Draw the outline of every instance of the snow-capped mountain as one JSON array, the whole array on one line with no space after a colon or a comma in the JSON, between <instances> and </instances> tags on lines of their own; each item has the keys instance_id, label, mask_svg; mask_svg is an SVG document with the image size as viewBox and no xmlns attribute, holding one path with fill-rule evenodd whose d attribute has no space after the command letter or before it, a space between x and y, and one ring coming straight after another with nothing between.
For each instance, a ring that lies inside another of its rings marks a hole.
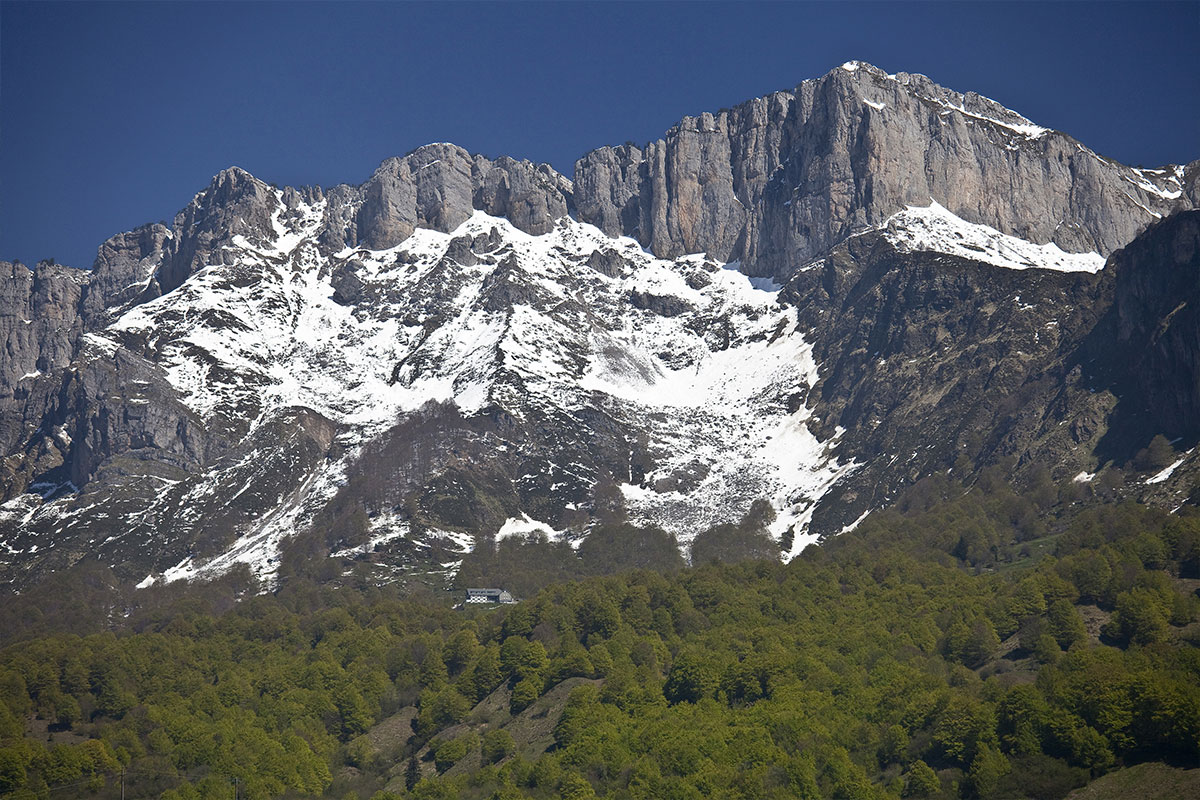
<instances>
[{"instance_id":1,"label":"snow-capped mountain","mask_svg":"<svg viewBox=\"0 0 1200 800\"><path fill-rule=\"evenodd\" d=\"M4 264L0 330L9 345L0 365L3 461L0 554L7 580L19 586L40 572L98 556L138 585L217 573L244 562L269 580L287 542L303 538L308 554L347 560L383 549L382 568L452 571L465 550L516 533L536 531L577 544L588 533L599 487L614 482L634 523L664 527L685 546L701 529L736 519L759 497L771 502L783 558L856 523L905 485L939 469L973 470L1005 458L1077 474L1116 447L1108 422L1123 413L1130 370L1096 356L1106 335L1165 348L1162 384L1195 365L1196 342L1150 330L1167 298L1135 274L1196 274L1195 212L1152 224L1144 245L1105 261L1145 226L1196 203L1198 165L1135 171L980 97L851 61L825 77L720 114L689 119L646 148L604 148L580 159L573 182L543 165L474 156L450 144L430 145L384 163L362 187L277 189L234 167L223 172L167 227L154 224L105 242L92 271ZM1194 438L1200 401L1184 375L1169 395L1171 434Z\"/></svg>"}]
</instances>

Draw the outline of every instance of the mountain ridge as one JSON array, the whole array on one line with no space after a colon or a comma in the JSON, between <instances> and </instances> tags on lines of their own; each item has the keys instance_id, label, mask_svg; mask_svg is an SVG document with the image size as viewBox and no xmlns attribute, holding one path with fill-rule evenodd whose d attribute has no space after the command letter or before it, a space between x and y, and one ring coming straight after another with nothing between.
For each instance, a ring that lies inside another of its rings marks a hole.
<instances>
[{"instance_id":1,"label":"mountain ridge","mask_svg":"<svg viewBox=\"0 0 1200 800\"><path fill-rule=\"evenodd\" d=\"M954 466L970 473L1000 459L1043 459L1062 475L1093 472L1096 448L1132 376L1113 363L1097 369L1071 354L1114 306L1126 340L1138 340L1161 321L1162 293L1142 282L1117 282L1100 263L1144 225L1195 204L1198 164L1162 171L1125 168L978 95L953 93L924 78L849 62L824 76L721 113L688 117L646 148L601 148L579 159L574 182L549 167L435 143L385 161L361 186L274 188L235 166L222 171L166 226L155 223L106 240L90 273L42 262L32 271L6 263L0 330L5 339L0 527L7 581L22 581L20 563L54 569L86 556L128 560L129 580L195 576L249 558L269 576L282 542L300 530L322 558L390 544L398 566L426 563L451 572L464 551L512 530L537 529L578 545L612 481L634 522L663 526L685 543L700 530L735 519L760 497L776 512L770 532L789 558L810 542L853 525L920 477ZM1187 388L1190 339L1158 336L1164 347L1154 363L1181 380L1161 400L1176 435L1193 436L1187 422L1200 394ZM1150 225L1151 254L1173 249L1184 277L1195 262L1188 224ZM1177 492L1188 467L1155 491ZM990 190L1006 174L1012 191ZM930 424L948 435L926 442Z\"/></svg>"},{"instance_id":2,"label":"mountain ridge","mask_svg":"<svg viewBox=\"0 0 1200 800\"><path fill-rule=\"evenodd\" d=\"M834 86L836 95L845 95L851 79L853 88L904 95L938 106L942 115L966 117L965 123L986 123L1007 129L1028 141L1063 136L1099 163L1124 169L1123 177L1138 196L1125 199L1139 207L1147 219L1161 217L1163 211L1196 204L1200 185L1200 161L1149 169L1128 167L1091 151L1064 132L1046 129L991 99L972 92L961 93L940 86L924 75L902 72L890 74L864 61L849 61L818 78L805 80L790 90L781 90L743 102L734 108L684 117L668 129L664 138L642 145L604 146L588 152L575 162L575 176L567 177L546 164L500 156L493 159L444 141L421 145L400 156L386 158L363 184L338 184L325 190L318 186L297 187L293 192L331 192L340 199L355 191L377 194L385 206L398 200L384 179L397 179L396 169L407 168L408 177L440 162L443 154L480 171L477 179L494 183L470 187L470 192L441 176L451 195L439 198L444 207L428 205L428 197L404 198L417 204L412 210L398 211L395 220L373 205L353 220L332 217L328 226L352 234L347 244L358 244L358 228L363 228L362 241L378 250L395 245L414 229L413 218L443 232L465 220L467 208L505 217L504 177L524 182L516 195L534 202L543 200L526 183L541 175L554 185L548 197L557 191L562 203L547 202L544 213L517 214L513 224L527 232L544 229L555 214L574 213L575 194L585 194L589 208L578 215L611 235L631 235L661 257L709 251L699 245L680 252L667 252L679 246L657 245L653 236L646 242L627 224L613 221L609 208L596 206L598 191L619 192L623 181L578 190L579 181L595 184L596 161L623 150L641 157L634 165L647 161L640 151L675 146L673 140L689 132L717 132L711 128L721 116L736 113L761 117L772 101L794 103L797 96ZM993 211L990 219L979 213L963 214L963 206L929 192L905 198L922 206L932 199L970 222L982 223L1041 244L1056 240L1052 236L1030 238L1027 231L1009 230ZM254 177L249 171L235 165L218 172L203 193L222 191L227 176ZM836 96L837 101L856 100L859 107L879 111L878 103L863 97ZM703 240L725 245L710 252L720 259L731 234L721 234ZM1100 255L1107 255L1114 249L1103 237L1089 244L1101 244ZM1063 245L1069 251L1077 251L1084 241L1077 238ZM906 203L892 206L887 215L904 209ZM1133 238L1130 234L1118 237L1122 244ZM430 193L419 186L415 193L422 196ZM697 245L697 237L684 237ZM135 230L155 227L153 223ZM871 83L864 87L863 76Z\"/></svg>"}]
</instances>

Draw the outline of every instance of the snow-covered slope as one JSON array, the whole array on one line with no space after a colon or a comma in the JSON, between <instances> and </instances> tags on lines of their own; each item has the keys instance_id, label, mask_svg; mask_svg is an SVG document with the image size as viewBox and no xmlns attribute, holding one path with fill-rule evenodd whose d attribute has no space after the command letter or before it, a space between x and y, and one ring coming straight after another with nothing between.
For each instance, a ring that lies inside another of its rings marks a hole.
<instances>
[{"instance_id":1,"label":"snow-covered slope","mask_svg":"<svg viewBox=\"0 0 1200 800\"><path fill-rule=\"evenodd\" d=\"M224 263L204 267L173 292L130 310L107 328L88 335L89 345L110 350L120 345L146 356L162 367L184 403L206 421L216 416L249 421L252 429L280 409L291 406L307 407L368 437L392 422L399 411L417 406L427 398L389 389L390 365L398 359L408 339L391 306L381 306L369 315L334 300L330 280L331 260L321 254L313 239L324 203L314 207L304 206L289 220L281 222L282 203L271 217L276 238L258 246L237 235Z\"/></svg>"},{"instance_id":2,"label":"snow-covered slope","mask_svg":"<svg viewBox=\"0 0 1200 800\"><path fill-rule=\"evenodd\" d=\"M1103 268L1106 259L1097 253L1066 253L1054 243L1036 244L1000 232L985 225L969 223L948 211L934 200L928 207L909 207L889 218L884 225L885 236L902 252L939 252L1010 269L1046 269L1064 272L1096 272Z\"/></svg>"},{"instance_id":3,"label":"snow-covered slope","mask_svg":"<svg viewBox=\"0 0 1200 800\"><path fill-rule=\"evenodd\" d=\"M309 524L344 482L348 463L404 416L432 401L452 403L467 417L501 410L518 420L600 413L613 421L653 468L634 476L628 462L604 465L622 485L631 519L668 528L684 544L708 525L735 520L756 497L768 497L776 508L775 536L791 530L789 557L806 545L805 525L823 491L854 466L840 461L805 425L810 413L802 401L819 371L790 310L777 303L778 287L698 254L670 261L655 258L630 239L611 239L592 226L563 218L550 233L535 237L480 211L449 234L421 228L396 248L323 253L314 236L324 208L302 204L289 214L280 201L271 219L273 235L260 242L235 235L218 263L199 270L173 292L127 311L105 328L85 336L87 358L135 354L153 365L202 424L249 441L290 408L310 409L336 424L341 459L305 471L292 489L242 522L224 553L205 557L189 550L180 562L161 566L165 580L211 574L243 561L266 577L277 567L280 542ZM180 487L176 514L198 518L212 502L231 503L255 485L254 462L263 455L253 449ZM598 465L581 453L577 462L550 465L565 496L588 497ZM371 527L372 542L393 539L409 522L388 510ZM35 511L47 521L70 514L76 499L70 494ZM565 533L576 541L586 527Z\"/></svg>"},{"instance_id":4,"label":"snow-covered slope","mask_svg":"<svg viewBox=\"0 0 1200 800\"><path fill-rule=\"evenodd\" d=\"M464 418L504 416L543 433L496 436L490 456L503 462L521 500L508 517L473 529L427 517L417 525L402 508L401 492L385 492L368 505L364 537L330 548L348 558L405 541L441 539L442 567L451 569L477 538L540 530L575 543L585 536L592 486L606 472L615 476L632 521L665 527L685 546L702 529L738 518L755 498L768 498L777 513L771 531L791 558L816 538L807 528L819 500L858 464L834 453L843 431L821 425L807 394L822 375L793 307L779 304L779 286L699 254L660 260L629 238L610 238L594 227L564 216L542 236L522 232L507 220L478 211L451 232L421 229L389 249L346 248L333 253L318 240L328 200L288 203L274 190L267 236L231 236L216 262L197 270L172 292L130 309L84 339L83 356L92 362L137 357L170 392L207 431L221 431L240 445L199 473L154 475L160 489L119 502L70 492L47 502L21 495L0 509L0 519L23 533L4 539L13 557L84 534L97 507L119 528L104 542L113 546L156 546L160 554L145 582L211 576L243 562L268 579L278 567L281 546L322 518L371 444L387 439L393 426L432 402L453 405ZM896 213L878 231L899 253L940 252L1006 268L1094 272L1104 265L1097 254L1068 254L1053 245L1036 245L960 219L934 203ZM329 421L332 450L322 458L308 430L312 418ZM228 514L227 531L216 548L202 546L214 514ZM133 386L125 408L156 402ZM302 410L317 415L281 429L279 421ZM609 420L607 434L593 431L597 419Z\"/></svg>"}]
</instances>

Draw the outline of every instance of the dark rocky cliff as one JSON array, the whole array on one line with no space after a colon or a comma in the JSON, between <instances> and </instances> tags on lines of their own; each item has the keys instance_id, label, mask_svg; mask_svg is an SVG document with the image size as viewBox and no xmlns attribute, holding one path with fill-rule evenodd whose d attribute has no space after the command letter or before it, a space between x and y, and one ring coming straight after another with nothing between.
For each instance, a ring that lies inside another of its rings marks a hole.
<instances>
[{"instance_id":1,"label":"dark rocky cliff","mask_svg":"<svg viewBox=\"0 0 1200 800\"><path fill-rule=\"evenodd\" d=\"M1110 259L1107 278L1112 282L1112 302L1107 312L1080 348L1080 358L1096 386L1111 390L1119 399L1110 426L1098 450L1105 457L1124 460L1158 432L1180 442L1180 449L1190 448L1200 441L1200 211L1176 214L1154 225Z\"/></svg>"}]
</instances>

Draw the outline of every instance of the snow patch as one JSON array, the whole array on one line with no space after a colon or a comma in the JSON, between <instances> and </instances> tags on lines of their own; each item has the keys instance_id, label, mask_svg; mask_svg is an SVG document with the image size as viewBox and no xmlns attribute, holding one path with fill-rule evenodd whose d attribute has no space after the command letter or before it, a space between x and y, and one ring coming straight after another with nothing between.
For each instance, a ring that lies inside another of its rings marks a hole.
<instances>
[{"instance_id":1,"label":"snow patch","mask_svg":"<svg viewBox=\"0 0 1200 800\"><path fill-rule=\"evenodd\" d=\"M988 226L966 222L931 199L928 207L910 206L888 218L882 225L885 237L902 252L933 251L987 263L1010 269L1046 269L1064 272L1098 272L1105 265L1105 258L1097 253L1067 253L1053 243L1039 245L1000 232Z\"/></svg>"},{"instance_id":2,"label":"snow patch","mask_svg":"<svg viewBox=\"0 0 1200 800\"><path fill-rule=\"evenodd\" d=\"M868 509L862 513L859 517L852 522L848 524L841 529L840 533L845 534L854 531L867 517L871 513L872 509Z\"/></svg>"},{"instance_id":3,"label":"snow patch","mask_svg":"<svg viewBox=\"0 0 1200 800\"><path fill-rule=\"evenodd\" d=\"M1050 130L1036 124L1017 113L1005 108L989 98L984 98L1011 115L1012 119L1007 120L966 110L961 99L956 103L945 99L922 95L915 95L923 99L941 106L949 112L956 112L966 117L984 122L1007 129L1027 139L1036 139L1048 134Z\"/></svg>"},{"instance_id":4,"label":"snow patch","mask_svg":"<svg viewBox=\"0 0 1200 800\"><path fill-rule=\"evenodd\" d=\"M469 553L473 551L475 543L475 539L471 534L455 531L450 531L430 528L425 531L427 537L449 541L453 547L463 553ZM456 561L455 565L461 564L461 561Z\"/></svg>"},{"instance_id":5,"label":"snow patch","mask_svg":"<svg viewBox=\"0 0 1200 800\"><path fill-rule=\"evenodd\" d=\"M344 480L344 463L324 464L312 473L284 502L245 527L244 533L223 553L211 559L201 561L189 555L160 575L150 575L139 584L140 589L158 582L169 583L181 580L209 580L227 572L239 563L248 565L252 573L269 588L273 588L279 564L280 549L283 542L308 525L318 509L330 500L337 488Z\"/></svg>"},{"instance_id":6,"label":"snow patch","mask_svg":"<svg viewBox=\"0 0 1200 800\"><path fill-rule=\"evenodd\" d=\"M362 544L354 547L346 548L330 553L330 557L345 558L353 558L374 552L378 547L400 538L408 536L411 530L409 523L393 512L389 512L369 519L370 538Z\"/></svg>"},{"instance_id":7,"label":"snow patch","mask_svg":"<svg viewBox=\"0 0 1200 800\"><path fill-rule=\"evenodd\" d=\"M508 518L498 531L495 538L497 542L514 537L522 537L539 533L543 534L552 541L563 538L562 532L555 531L550 525L530 518L523 513L520 517Z\"/></svg>"},{"instance_id":8,"label":"snow patch","mask_svg":"<svg viewBox=\"0 0 1200 800\"><path fill-rule=\"evenodd\" d=\"M1173 174L1165 179L1174 184L1177 188L1172 190L1161 187L1150 180L1145 176L1149 175L1160 176L1166 174L1167 170L1152 170L1133 168L1133 178L1127 179L1130 183L1147 192L1165 200L1175 200L1181 197L1183 193L1182 185L1178 177Z\"/></svg>"},{"instance_id":9,"label":"snow patch","mask_svg":"<svg viewBox=\"0 0 1200 800\"><path fill-rule=\"evenodd\" d=\"M1164 482L1169 479L1176 469L1183 463L1186 458L1186 453L1185 456L1180 458L1176 461L1153 476L1145 480L1145 485L1156 484Z\"/></svg>"}]
</instances>

